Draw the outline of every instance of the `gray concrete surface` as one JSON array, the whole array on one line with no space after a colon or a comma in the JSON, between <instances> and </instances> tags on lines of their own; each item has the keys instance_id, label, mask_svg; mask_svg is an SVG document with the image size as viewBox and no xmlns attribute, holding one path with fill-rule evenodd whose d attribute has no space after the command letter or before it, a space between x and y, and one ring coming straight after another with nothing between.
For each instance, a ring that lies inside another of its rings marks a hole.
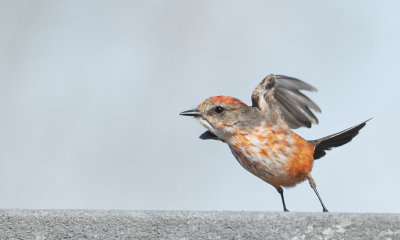
<instances>
[{"instance_id":1,"label":"gray concrete surface","mask_svg":"<svg viewBox=\"0 0 400 240\"><path fill-rule=\"evenodd\" d=\"M400 214L383 214L307 213L253 212L201 212L179 211L126 211L104 210L0 210L0 239L400 239Z\"/></svg>"}]
</instances>

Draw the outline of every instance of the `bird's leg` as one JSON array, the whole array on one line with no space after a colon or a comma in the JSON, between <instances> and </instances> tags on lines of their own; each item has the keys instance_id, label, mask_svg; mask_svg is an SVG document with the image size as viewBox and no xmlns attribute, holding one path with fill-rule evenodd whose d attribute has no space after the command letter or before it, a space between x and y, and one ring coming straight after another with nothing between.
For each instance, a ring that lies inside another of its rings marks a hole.
<instances>
[{"instance_id":1,"label":"bird's leg","mask_svg":"<svg viewBox=\"0 0 400 240\"><path fill-rule=\"evenodd\" d=\"M286 208L285 199L284 201L283 191L282 187L276 187L276 188L278 192L281 196L283 206L284 212L288 212L290 211Z\"/></svg>"},{"instance_id":2,"label":"bird's leg","mask_svg":"<svg viewBox=\"0 0 400 240\"><path fill-rule=\"evenodd\" d=\"M328 212L328 210L325 206L316 188L316 184L310 174L307 177L308 180L312 189L313 189L317 196L323 208L323 212Z\"/></svg>"}]
</instances>

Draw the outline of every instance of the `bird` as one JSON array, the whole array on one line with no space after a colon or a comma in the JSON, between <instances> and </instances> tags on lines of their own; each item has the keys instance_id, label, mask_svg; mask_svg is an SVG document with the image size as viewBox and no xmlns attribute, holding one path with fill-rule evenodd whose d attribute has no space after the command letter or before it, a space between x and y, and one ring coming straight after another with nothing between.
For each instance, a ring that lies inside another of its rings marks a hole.
<instances>
[{"instance_id":1,"label":"bird","mask_svg":"<svg viewBox=\"0 0 400 240\"><path fill-rule=\"evenodd\" d=\"M210 97L204 100L197 108L181 112L180 115L194 117L208 130L199 136L203 140L216 140L226 143L234 156L242 167L257 177L274 187L280 195L284 212L288 212L285 201L283 188L293 187L307 179L311 187L318 198L324 212L329 212L317 190L315 182L311 175L314 161L324 156L327 150L344 145L352 140L366 124L370 119L337 133L315 140L306 140L291 130L301 127L311 128L312 124L318 124L318 120L313 111L320 113L321 111L317 104L300 91L318 91L314 87L296 78L282 75L268 74L257 86L252 93L251 99L252 105L248 106L239 99L224 95Z\"/></svg>"}]
</instances>

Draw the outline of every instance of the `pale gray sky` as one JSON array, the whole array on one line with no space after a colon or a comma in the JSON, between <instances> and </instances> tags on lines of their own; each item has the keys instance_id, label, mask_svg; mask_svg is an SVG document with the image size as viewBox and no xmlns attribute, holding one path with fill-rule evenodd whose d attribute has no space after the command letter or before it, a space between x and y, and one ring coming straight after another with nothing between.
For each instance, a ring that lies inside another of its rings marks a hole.
<instances>
[{"instance_id":1,"label":"pale gray sky","mask_svg":"<svg viewBox=\"0 0 400 240\"><path fill-rule=\"evenodd\" d=\"M195 120L178 116L180 112L196 106L207 97L222 94L234 96L249 104L252 90L269 72L297 77L318 88L319 92L307 94L321 106L320 125L295 131L309 140L322 137L374 117L352 143L333 150L316 162L312 173L323 200L331 212L400 212L400 163L398 155L400 131L397 126L400 115L399 75L400 51L400 4L394 1L186 1L8 1L0 0L0 208L63 208L237 210L281 211L280 197L275 189L242 169L225 145L215 141L202 141L197 138L205 130ZM288 208L293 211L321 211L321 206L307 182L285 192Z\"/></svg>"}]
</instances>

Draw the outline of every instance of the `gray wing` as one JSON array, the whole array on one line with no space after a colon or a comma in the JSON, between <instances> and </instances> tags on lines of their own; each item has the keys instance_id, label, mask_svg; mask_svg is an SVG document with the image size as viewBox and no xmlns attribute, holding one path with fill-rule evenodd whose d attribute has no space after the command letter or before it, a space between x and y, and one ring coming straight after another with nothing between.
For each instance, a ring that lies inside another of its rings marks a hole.
<instances>
[{"instance_id":1,"label":"gray wing","mask_svg":"<svg viewBox=\"0 0 400 240\"><path fill-rule=\"evenodd\" d=\"M212 139L213 140L220 140L219 138L208 130L206 131L198 137L201 139L204 140Z\"/></svg>"},{"instance_id":2,"label":"gray wing","mask_svg":"<svg viewBox=\"0 0 400 240\"><path fill-rule=\"evenodd\" d=\"M313 123L317 124L318 120L311 110L312 109L316 112L321 112L320 108L315 103L302 93L299 90L317 91L314 87L298 79L281 75L276 75L270 74L256 87L252 94L252 105L267 113L267 115L278 114L283 118L290 128L295 129L304 126L310 128Z\"/></svg>"}]
</instances>

